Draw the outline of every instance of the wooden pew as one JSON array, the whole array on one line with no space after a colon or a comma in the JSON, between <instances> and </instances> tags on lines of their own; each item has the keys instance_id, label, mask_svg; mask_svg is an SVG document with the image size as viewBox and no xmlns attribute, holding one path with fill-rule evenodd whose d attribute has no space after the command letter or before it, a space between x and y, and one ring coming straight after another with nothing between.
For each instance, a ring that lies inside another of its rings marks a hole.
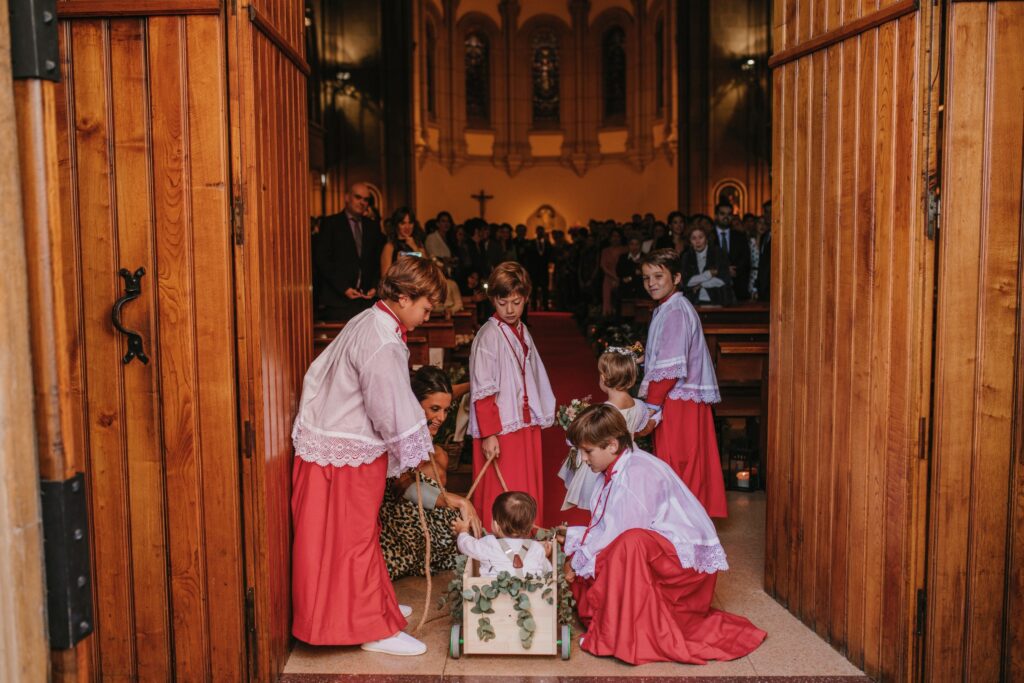
<instances>
[{"instance_id":1,"label":"wooden pew","mask_svg":"<svg viewBox=\"0 0 1024 683\"><path fill-rule=\"evenodd\" d=\"M456 333L453 321L441 318L436 320L430 320L417 328L416 333L426 337L429 347L434 348L454 349L456 345Z\"/></svg>"},{"instance_id":2,"label":"wooden pew","mask_svg":"<svg viewBox=\"0 0 1024 683\"><path fill-rule=\"evenodd\" d=\"M333 341L345 326L345 322L315 322L313 330L313 354L315 358ZM417 330L408 336L407 343L410 353L409 362L411 366L426 365L429 361L429 350L428 337Z\"/></svg>"},{"instance_id":3,"label":"wooden pew","mask_svg":"<svg viewBox=\"0 0 1024 683\"><path fill-rule=\"evenodd\" d=\"M474 311L470 312L465 310L453 314L452 320L455 330L455 336L461 336L472 335L476 330L475 306Z\"/></svg>"}]
</instances>

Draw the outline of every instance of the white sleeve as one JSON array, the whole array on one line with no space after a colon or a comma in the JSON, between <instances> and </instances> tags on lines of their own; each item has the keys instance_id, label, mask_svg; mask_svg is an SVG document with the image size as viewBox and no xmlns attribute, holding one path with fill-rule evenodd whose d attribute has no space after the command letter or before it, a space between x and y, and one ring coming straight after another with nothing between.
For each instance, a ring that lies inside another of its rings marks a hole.
<instances>
[{"instance_id":1,"label":"white sleeve","mask_svg":"<svg viewBox=\"0 0 1024 683\"><path fill-rule=\"evenodd\" d=\"M484 536L478 539L465 532L461 532L457 538L457 547L460 553L468 557L479 561L483 560L492 561L493 550L490 536Z\"/></svg>"},{"instance_id":2,"label":"white sleeve","mask_svg":"<svg viewBox=\"0 0 1024 683\"><path fill-rule=\"evenodd\" d=\"M626 488L612 489L605 513L601 518L599 524L591 529L584 542L580 542L572 557L572 566L577 575L584 577L594 577L597 555L624 532L636 528L647 528L652 520L652 514L648 509L645 501ZM567 533L567 552L568 554L569 541Z\"/></svg>"},{"instance_id":3,"label":"white sleeve","mask_svg":"<svg viewBox=\"0 0 1024 683\"><path fill-rule=\"evenodd\" d=\"M433 448L424 413L411 388L406 357L401 346L396 343L389 343L381 347L360 369L359 383L363 396L366 413L374 429L385 443L389 459L388 476L395 476L427 459Z\"/></svg>"},{"instance_id":4,"label":"white sleeve","mask_svg":"<svg viewBox=\"0 0 1024 683\"><path fill-rule=\"evenodd\" d=\"M474 343L469 361L469 367L471 394L471 401L474 402L499 392L499 379L497 355L492 347L494 338L493 334L488 334L489 330L482 329Z\"/></svg>"}]
</instances>

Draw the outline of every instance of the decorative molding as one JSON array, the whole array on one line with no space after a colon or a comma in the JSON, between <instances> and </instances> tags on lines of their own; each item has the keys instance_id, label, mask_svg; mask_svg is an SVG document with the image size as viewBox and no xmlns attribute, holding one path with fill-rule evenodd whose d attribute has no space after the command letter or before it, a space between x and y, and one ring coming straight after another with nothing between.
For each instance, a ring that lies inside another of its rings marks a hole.
<instances>
[{"instance_id":1,"label":"decorative molding","mask_svg":"<svg viewBox=\"0 0 1024 683\"><path fill-rule=\"evenodd\" d=\"M848 39L919 10L919 0L900 0L893 4L865 15L857 19L772 55L768 62L769 68L774 69Z\"/></svg>"},{"instance_id":2,"label":"decorative molding","mask_svg":"<svg viewBox=\"0 0 1024 683\"><path fill-rule=\"evenodd\" d=\"M68 0L56 3L58 19L85 19L127 17L174 16L191 15L219 15L221 11L221 0L151 0L147 1L125 0Z\"/></svg>"},{"instance_id":3,"label":"decorative molding","mask_svg":"<svg viewBox=\"0 0 1024 683\"><path fill-rule=\"evenodd\" d=\"M267 15L254 3L250 2L248 6L248 15L251 22L271 43L275 45L288 60L307 77L311 74L311 69L300 51L294 47L273 23Z\"/></svg>"}]
</instances>

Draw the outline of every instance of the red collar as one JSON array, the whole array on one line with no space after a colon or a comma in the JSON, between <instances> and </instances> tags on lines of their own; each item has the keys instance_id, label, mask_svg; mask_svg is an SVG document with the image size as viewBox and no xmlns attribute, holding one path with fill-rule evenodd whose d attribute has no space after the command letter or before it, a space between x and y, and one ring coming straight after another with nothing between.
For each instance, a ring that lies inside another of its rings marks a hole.
<instances>
[{"instance_id":1,"label":"red collar","mask_svg":"<svg viewBox=\"0 0 1024 683\"><path fill-rule=\"evenodd\" d=\"M678 290L675 291L667 297L656 303L656 307L659 307L666 303L675 296L679 294Z\"/></svg>"},{"instance_id":2,"label":"red collar","mask_svg":"<svg viewBox=\"0 0 1024 683\"><path fill-rule=\"evenodd\" d=\"M392 310L382 301L378 300L375 304L375 306L390 316L397 324L396 332L400 333L403 342L407 342L407 333L408 331L406 327Z\"/></svg>"},{"instance_id":3,"label":"red collar","mask_svg":"<svg viewBox=\"0 0 1024 683\"><path fill-rule=\"evenodd\" d=\"M499 325L504 325L513 331L517 338L522 343L524 343L523 324L520 319L515 326L510 325L502 320L497 313L492 314L492 316Z\"/></svg>"}]
</instances>

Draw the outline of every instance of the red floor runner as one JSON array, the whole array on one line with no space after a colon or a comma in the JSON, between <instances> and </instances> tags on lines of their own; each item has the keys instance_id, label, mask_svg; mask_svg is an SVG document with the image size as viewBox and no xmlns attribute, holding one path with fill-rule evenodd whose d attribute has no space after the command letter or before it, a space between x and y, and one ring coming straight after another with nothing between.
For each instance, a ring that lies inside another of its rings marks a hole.
<instances>
[{"instance_id":1,"label":"red floor runner","mask_svg":"<svg viewBox=\"0 0 1024 683\"><path fill-rule=\"evenodd\" d=\"M528 326L546 368L558 405L566 404L574 398L592 396L593 400L605 400L599 388L596 359L591 348L573 320L570 314L530 312ZM564 511L560 510L565 494L564 484L557 474L568 452L563 429L557 424L543 431L544 499L541 512L542 524L552 526L564 522L571 524L588 524L590 516L589 512L574 508Z\"/></svg>"}]
</instances>

